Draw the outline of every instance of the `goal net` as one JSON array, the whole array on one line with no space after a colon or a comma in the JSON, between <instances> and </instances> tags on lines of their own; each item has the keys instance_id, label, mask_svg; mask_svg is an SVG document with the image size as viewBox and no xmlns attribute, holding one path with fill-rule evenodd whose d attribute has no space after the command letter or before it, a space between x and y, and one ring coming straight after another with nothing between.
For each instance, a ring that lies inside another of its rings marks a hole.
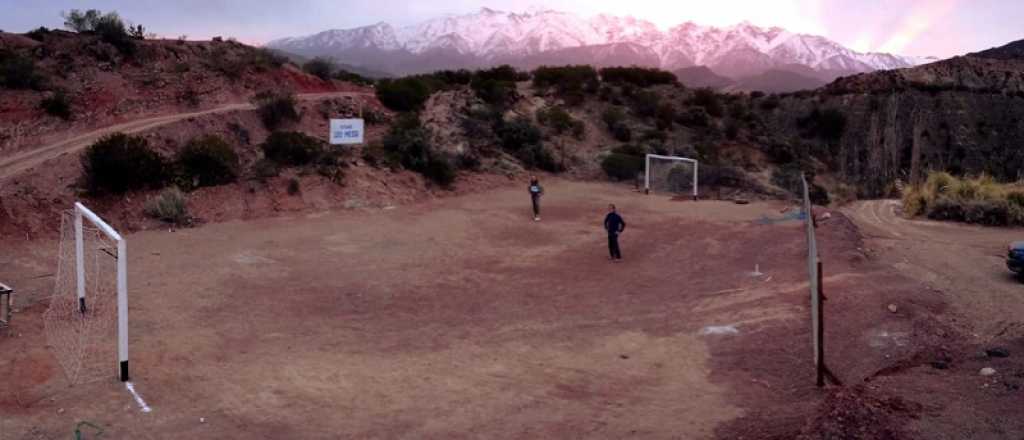
<instances>
[{"instance_id":1,"label":"goal net","mask_svg":"<svg viewBox=\"0 0 1024 440\"><path fill-rule=\"evenodd\" d=\"M83 205L76 203L75 208L62 214L55 285L48 309L44 314L44 323L47 340L70 382L74 384L86 383L112 376L116 370L122 381L128 381L127 332L127 283L126 244L117 232Z\"/></svg>"},{"instance_id":2,"label":"goal net","mask_svg":"<svg viewBox=\"0 0 1024 440\"><path fill-rule=\"evenodd\" d=\"M648 154L645 160L645 173L644 178L645 192L649 193L652 191L666 193L691 195L695 200L698 196L698 162L693 159L683 157Z\"/></svg>"}]
</instances>

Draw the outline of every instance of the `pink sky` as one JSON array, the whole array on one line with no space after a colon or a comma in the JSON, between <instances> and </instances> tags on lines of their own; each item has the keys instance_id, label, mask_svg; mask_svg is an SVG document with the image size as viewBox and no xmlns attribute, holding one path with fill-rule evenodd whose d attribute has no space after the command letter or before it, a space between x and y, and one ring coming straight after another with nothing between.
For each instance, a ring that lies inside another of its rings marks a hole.
<instances>
[{"instance_id":1,"label":"pink sky","mask_svg":"<svg viewBox=\"0 0 1024 440\"><path fill-rule=\"evenodd\" d=\"M328 29L356 27L384 21L401 26L447 14L471 13L483 7L511 11L522 11L539 6L588 16L603 13L648 19L664 29L687 20L702 24L724 26L746 21L765 26L780 26L793 31L822 35L859 51L883 51L911 55L951 56L984 49L1024 38L1024 0L635 0L456 0L411 2L407 0L95 0L86 3L76 0L0 0L0 30L25 31L40 26L61 27L60 11L75 8L93 8L118 11L129 20L146 25L149 30L165 36L187 35L192 38L208 38L215 35L232 36L249 43L261 43L278 37L306 35Z\"/></svg>"}]
</instances>

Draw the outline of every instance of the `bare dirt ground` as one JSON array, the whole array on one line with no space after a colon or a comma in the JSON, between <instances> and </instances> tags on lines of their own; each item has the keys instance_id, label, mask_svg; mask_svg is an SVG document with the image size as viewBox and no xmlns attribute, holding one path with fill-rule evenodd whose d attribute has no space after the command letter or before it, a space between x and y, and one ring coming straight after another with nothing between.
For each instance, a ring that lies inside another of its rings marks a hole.
<instances>
[{"instance_id":1,"label":"bare dirt ground","mask_svg":"<svg viewBox=\"0 0 1024 440\"><path fill-rule=\"evenodd\" d=\"M938 350L925 350L872 378L871 385L891 395L915 400L922 406L920 415L908 421L907 432L923 439L1024 439L1024 286L1005 269L1006 245L1024 237L1024 229L988 228L923 220L908 220L899 215L899 201L882 200L859 202L843 210L858 224L866 238L865 247L874 260L912 278L949 307L942 317L962 339L959 343L952 341L937 345ZM990 357L985 351L994 348L1008 349L1010 357ZM984 367L994 368L997 374L987 377L978 375Z\"/></svg>"},{"instance_id":2,"label":"bare dirt ground","mask_svg":"<svg viewBox=\"0 0 1024 440\"><path fill-rule=\"evenodd\" d=\"M115 377L111 360L111 380L69 388L41 333L41 321L56 244L44 240L8 245L0 276L20 290L14 327L0 342L0 438L66 438L79 420L103 425L109 438L684 438L1020 438L1020 392L984 384L969 360L958 359L942 371L925 363L965 344L957 329L936 318L950 311L942 297L889 265L865 254L857 227L838 213L820 224L819 241L826 265L827 363L847 386L822 390L814 387L803 224L783 218L786 203L675 202L659 196L643 197L622 186L548 180L542 223L530 222L528 197L522 185L393 208L300 213L290 217L227 222L174 232L146 231L128 235L133 380L154 412L143 415ZM629 225L622 239L625 262L609 263L600 224L607 202L616 202ZM950 383L964 396L958 405L950 402ZM736 333L708 334L711 326L730 326Z\"/></svg>"},{"instance_id":3,"label":"bare dirt ground","mask_svg":"<svg viewBox=\"0 0 1024 440\"><path fill-rule=\"evenodd\" d=\"M640 197L627 189L608 185L549 182L543 222L530 222L525 190L515 188L385 210L346 211L246 222L230 222L172 233L152 231L130 235L132 359L136 386L155 412L142 415L122 387L113 381L68 388L39 331L45 291L24 291L13 335L0 339L5 375L2 438L65 437L78 419L102 424L111 438L218 438L244 436L259 438L546 438L585 437L709 438L718 424L745 413L733 400L728 377L737 370L714 365L712 354L719 341L747 337L782 322L804 323L799 260L790 265L769 257L777 252L799 256L801 229L793 224L751 227L751 220L779 211L777 205L736 205L718 202L683 203ZM601 222L608 201L618 202L630 226L623 238L625 263L607 262ZM11 280L46 268L54 243L32 243L22 257L0 269L0 276ZM789 244L775 250L744 247L743 239L783 238ZM700 335L707 325L734 325L741 335ZM749 276L757 259L770 278Z\"/></svg>"}]
</instances>

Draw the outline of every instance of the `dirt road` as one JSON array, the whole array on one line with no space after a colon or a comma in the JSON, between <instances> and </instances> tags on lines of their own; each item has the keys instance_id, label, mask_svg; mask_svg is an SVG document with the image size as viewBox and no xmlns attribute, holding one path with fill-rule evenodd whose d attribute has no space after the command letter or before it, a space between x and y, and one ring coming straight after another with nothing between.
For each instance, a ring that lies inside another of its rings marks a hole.
<instances>
[{"instance_id":1,"label":"dirt road","mask_svg":"<svg viewBox=\"0 0 1024 440\"><path fill-rule=\"evenodd\" d=\"M233 103L199 111L151 117L125 122L80 134L26 151L16 153L9 157L0 158L0 182L6 179L31 169L49 160L64 154L76 152L83 149L103 136L116 132L133 133L144 131L185 119L206 115L242 110L251 110L255 108L252 103ZM330 92L326 93L301 94L296 95L297 99L304 100L315 100L342 97L373 96L369 93L351 92Z\"/></svg>"},{"instance_id":2,"label":"dirt road","mask_svg":"<svg viewBox=\"0 0 1024 440\"><path fill-rule=\"evenodd\" d=\"M1005 259L1008 243L1024 239L1024 229L991 228L925 220L907 220L897 212L901 204L895 200L875 200L858 202L843 210L861 229L865 236L867 246L881 259L903 273L920 281L930 288L942 293L957 313L963 314L974 328L974 335L982 342L990 338L1006 336L1008 332L1024 333L1024 327L1020 323L1024 314L1024 286L1009 273L1005 266Z\"/></svg>"}]
</instances>

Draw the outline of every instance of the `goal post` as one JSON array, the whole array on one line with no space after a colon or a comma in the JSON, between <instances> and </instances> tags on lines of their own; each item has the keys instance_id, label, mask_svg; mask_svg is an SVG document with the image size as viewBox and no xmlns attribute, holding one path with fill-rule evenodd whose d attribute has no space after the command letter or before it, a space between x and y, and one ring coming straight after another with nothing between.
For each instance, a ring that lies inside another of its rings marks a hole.
<instances>
[{"instance_id":1,"label":"goal post","mask_svg":"<svg viewBox=\"0 0 1024 440\"><path fill-rule=\"evenodd\" d=\"M127 247L123 237L100 217L81 203L76 202L73 209L65 215L61 230L61 240L54 293L49 308L44 316L48 338L72 383L79 383L105 376L107 362L113 361L114 332L116 336L117 369L119 380L130 381L128 355ZM113 321L116 312L116 327Z\"/></svg>"},{"instance_id":2,"label":"goal post","mask_svg":"<svg viewBox=\"0 0 1024 440\"><path fill-rule=\"evenodd\" d=\"M649 194L652 188L652 178L656 182L664 182L666 190L673 192L684 188L680 188L681 179L675 177L685 174L686 180L692 182L690 190L693 199L697 201L699 194L699 164L697 160L683 157L652 154L647 154L645 158L644 179L644 188L645 194ZM657 166L661 163L669 164L668 168ZM692 177L689 175L692 168Z\"/></svg>"}]
</instances>

